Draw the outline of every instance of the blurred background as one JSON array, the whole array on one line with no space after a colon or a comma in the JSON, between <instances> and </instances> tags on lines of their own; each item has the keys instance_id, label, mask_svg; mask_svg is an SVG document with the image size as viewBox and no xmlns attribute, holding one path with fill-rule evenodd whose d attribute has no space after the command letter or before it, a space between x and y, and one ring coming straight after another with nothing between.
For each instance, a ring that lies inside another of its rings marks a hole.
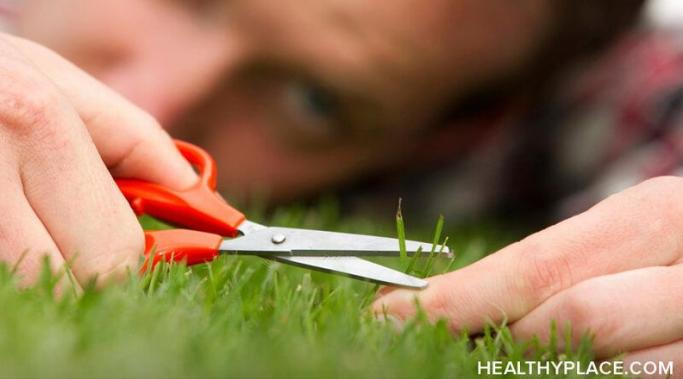
<instances>
[{"instance_id":1,"label":"blurred background","mask_svg":"<svg viewBox=\"0 0 683 379\"><path fill-rule=\"evenodd\" d=\"M390 220L401 197L405 213L410 222L432 224L440 213L453 223L492 220L536 227L582 211L608 195L653 176L681 173L683 150L681 115L683 96L683 3L676 0L527 0L512 3L505 0L402 0L390 3L368 2L233 0L1 0L2 29L50 47L155 116L173 136L205 146L218 159L221 190L235 203L266 205L316 202L321 196L338 202L342 212Z\"/></svg>"}]
</instances>

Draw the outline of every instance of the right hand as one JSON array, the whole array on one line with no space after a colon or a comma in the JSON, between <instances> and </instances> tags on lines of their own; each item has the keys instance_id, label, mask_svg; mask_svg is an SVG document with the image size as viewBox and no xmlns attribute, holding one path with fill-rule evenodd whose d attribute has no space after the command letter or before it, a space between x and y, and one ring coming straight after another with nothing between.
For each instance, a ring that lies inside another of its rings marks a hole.
<instances>
[{"instance_id":1,"label":"right hand","mask_svg":"<svg viewBox=\"0 0 683 379\"><path fill-rule=\"evenodd\" d=\"M0 260L16 267L23 283L29 283L36 279L44 256L49 256L53 270L61 270L67 262L77 281L82 284L95 276L101 281L120 276L128 269L136 266L144 249L144 236L136 217L113 181L112 175L137 178L159 183L179 190L190 186L197 180L194 171L176 149L171 139L153 118L48 49L23 39L0 34L0 183L2 189L0 197Z\"/></svg>"}]
</instances>

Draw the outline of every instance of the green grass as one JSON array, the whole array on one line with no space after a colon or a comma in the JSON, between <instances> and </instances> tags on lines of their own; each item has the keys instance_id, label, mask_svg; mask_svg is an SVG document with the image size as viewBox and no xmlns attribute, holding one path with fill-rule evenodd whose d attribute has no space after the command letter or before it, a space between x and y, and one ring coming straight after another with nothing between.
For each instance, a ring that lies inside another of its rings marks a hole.
<instances>
[{"instance_id":1,"label":"green grass","mask_svg":"<svg viewBox=\"0 0 683 379\"><path fill-rule=\"evenodd\" d=\"M452 336L443 322L431 325L420 315L398 332L391 323L377 321L367 309L377 288L373 284L289 266L253 257L223 257L213 263L189 268L182 265L159 265L154 272L142 277L132 274L127 282L97 290L87 286L80 297L68 293L60 298L53 296L54 277L46 273L34 287L18 290L9 269L0 268L0 377L100 378L125 377L178 378L266 378L270 377L315 378L474 378L479 360L564 359L588 360L592 355L585 344L570 352L512 340L506 328L490 328L479 337ZM298 208L278 212L269 220L274 224L396 235L394 225L379 226L359 220L339 220L334 209L323 207L313 210ZM424 273L457 268L479 258L504 242L485 229L477 231L456 231L450 237L458 256L453 262L424 259L410 262L413 272ZM407 238L432 240L432 231L414 232L408 228ZM381 261L399 267L399 258Z\"/></svg>"}]
</instances>

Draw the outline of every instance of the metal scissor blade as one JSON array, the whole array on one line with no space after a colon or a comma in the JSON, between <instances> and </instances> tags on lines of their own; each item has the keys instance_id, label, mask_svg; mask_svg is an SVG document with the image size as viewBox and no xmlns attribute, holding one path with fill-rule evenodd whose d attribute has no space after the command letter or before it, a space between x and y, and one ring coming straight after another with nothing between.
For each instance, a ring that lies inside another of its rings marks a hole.
<instances>
[{"instance_id":1,"label":"metal scissor blade","mask_svg":"<svg viewBox=\"0 0 683 379\"><path fill-rule=\"evenodd\" d=\"M269 258L281 261L284 263L296 265L311 269L345 275L358 279L374 282L376 283L420 289L424 288L428 285L427 281L403 273L363 259L355 257L331 256L274 256Z\"/></svg>"},{"instance_id":2,"label":"metal scissor blade","mask_svg":"<svg viewBox=\"0 0 683 379\"><path fill-rule=\"evenodd\" d=\"M224 240L220 247L222 251L269 256L273 255L320 256L399 256L399 241L394 238L381 237L365 235L292 228L276 227L268 227L263 229L253 230L247 235L237 238ZM407 254L415 254L418 250L428 254L432 249L439 254L450 254L448 248L440 245L434 246L428 243L405 240Z\"/></svg>"}]
</instances>

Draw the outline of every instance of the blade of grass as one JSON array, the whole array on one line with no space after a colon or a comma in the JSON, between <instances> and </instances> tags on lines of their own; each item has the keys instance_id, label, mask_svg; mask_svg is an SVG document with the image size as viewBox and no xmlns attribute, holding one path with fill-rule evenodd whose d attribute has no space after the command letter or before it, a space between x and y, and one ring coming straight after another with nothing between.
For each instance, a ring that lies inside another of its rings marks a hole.
<instances>
[{"instance_id":1,"label":"blade of grass","mask_svg":"<svg viewBox=\"0 0 683 379\"><path fill-rule=\"evenodd\" d=\"M406 247L406 241L404 220L402 214L401 206L402 200L400 197L398 201L398 206L396 214L396 227L399 243L400 263L404 272L408 267L408 259Z\"/></svg>"},{"instance_id":2,"label":"blade of grass","mask_svg":"<svg viewBox=\"0 0 683 379\"><path fill-rule=\"evenodd\" d=\"M445 244L440 244L444 225L444 216L441 214L437 220L437 222L432 242L432 248L428 255L427 260L424 267L423 273L425 277L429 276L432 274L434 266L437 256L440 256L443 251ZM439 250L437 252L437 245Z\"/></svg>"},{"instance_id":3,"label":"blade of grass","mask_svg":"<svg viewBox=\"0 0 683 379\"><path fill-rule=\"evenodd\" d=\"M106 284L101 289L89 282L76 302L69 295L60 299L42 287L51 288L58 274L51 271L49 279L23 289L9 273L11 266L0 264L0 365L3 377L90 378L129 377L210 378L233 377L349 377L361 379L382 377L413 378L476 378L477 362L484 360L520 362L530 359L554 359L547 343L517 344L504 324L488 326L481 337L471 338L465 329L457 335L450 334L447 321L432 325L421 309L414 319L398 320L373 314L368 306L376 296L377 285L303 270L256 258L242 257L221 257L212 263L190 267L172 262L161 264L153 276L153 266L147 266L145 275L131 271L127 285ZM481 237L456 234L460 246L470 248L461 251L456 267L485 255L489 242L476 244ZM299 227L304 223L327 223L326 218L305 207L304 218L280 209L278 217ZM585 362L593 358L587 337L570 357L566 352L559 357ZM430 240L433 233L443 240L448 228L437 223L436 229L416 231L422 240ZM380 225L353 223L356 232L375 232ZM391 221L379 229L386 234L399 227ZM330 220L330 229L344 228ZM434 271L442 270L441 262L437 259ZM559 378L576 378L572 374L555 376ZM406 237L404 220L400 228Z\"/></svg>"},{"instance_id":4,"label":"blade of grass","mask_svg":"<svg viewBox=\"0 0 683 379\"><path fill-rule=\"evenodd\" d=\"M445 219L443 215L439 215L435 229L433 240L431 253L435 253L436 248L440 241L443 230Z\"/></svg>"}]
</instances>

